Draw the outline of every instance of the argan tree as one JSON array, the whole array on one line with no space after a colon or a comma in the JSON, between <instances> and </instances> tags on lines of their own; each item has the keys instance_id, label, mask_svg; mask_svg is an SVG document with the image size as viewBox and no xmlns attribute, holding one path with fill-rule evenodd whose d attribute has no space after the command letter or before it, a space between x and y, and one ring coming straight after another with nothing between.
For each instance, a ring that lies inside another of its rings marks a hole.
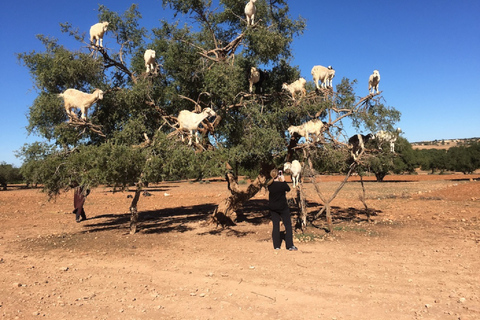
<instances>
[{"instance_id":1,"label":"argan tree","mask_svg":"<svg viewBox=\"0 0 480 320\"><path fill-rule=\"evenodd\" d=\"M141 27L141 14L135 4L121 15L103 6L99 7L98 21L109 21L102 48L89 44L86 32L66 23L61 24L62 31L78 40L78 49L68 50L55 39L39 35L46 51L18 54L19 58L31 72L38 95L30 109L28 130L49 140L48 152L34 157L29 152L35 149L26 146L22 154L31 173L36 172L35 180L43 184L52 197L76 184L89 188L103 183L123 188L134 186L136 191L131 204L131 233L137 232L137 206L142 190L147 183L171 179L192 178L225 174L231 195L219 204L211 219L223 225L233 224L235 210L259 191L269 177L268 170L295 156L296 145L290 142L285 129L310 119L325 119L335 107L338 115L352 118L358 128L387 127L396 116L391 117L391 110L369 99L374 107L357 109L351 83L345 78L334 95L327 92L311 92L307 97L294 101L282 89L282 83L297 80L300 74L298 68L290 65L292 40L302 34L306 25L302 18L295 20L290 17L287 0L256 1L257 13L254 25L247 26L243 13L245 3L234 0L220 0L218 6L207 0L162 0L163 7L174 11L173 19L159 21L159 26L149 31ZM89 93L96 88L103 90L105 96L93 106L86 121L77 118L69 120L58 94L71 87ZM199 128L200 141L190 145L182 141L181 136L188 133L178 129L177 117L180 110L200 111L207 107L216 111L216 117L204 119ZM260 94L248 94L248 73L253 65L267 70L269 75ZM235 178L240 168L258 172L258 176L246 190L240 190ZM328 138L322 146L342 146L338 135L342 130L341 121L331 122L331 126L325 134ZM156 50L155 69L147 74L143 60L145 49ZM34 168L42 168L40 177Z\"/></svg>"},{"instance_id":2,"label":"argan tree","mask_svg":"<svg viewBox=\"0 0 480 320\"><path fill-rule=\"evenodd\" d=\"M23 178L19 168L17 168L11 164L8 164L4 162L0 162L0 190L7 190L7 188L8 184L17 183L18 183L22 182Z\"/></svg>"}]
</instances>

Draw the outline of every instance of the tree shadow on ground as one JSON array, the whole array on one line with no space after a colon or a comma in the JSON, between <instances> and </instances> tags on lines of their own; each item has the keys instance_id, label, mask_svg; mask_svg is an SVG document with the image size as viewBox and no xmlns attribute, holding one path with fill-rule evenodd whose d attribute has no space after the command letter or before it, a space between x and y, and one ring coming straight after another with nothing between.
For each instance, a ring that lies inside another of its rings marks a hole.
<instances>
[{"instance_id":1,"label":"tree shadow on ground","mask_svg":"<svg viewBox=\"0 0 480 320\"><path fill-rule=\"evenodd\" d=\"M367 210L363 208L362 209L350 207L348 208L343 208L336 206L332 206L331 209L332 222L334 225L343 223L348 222L360 223L364 222L368 222ZM313 212L310 212L307 218L311 225L317 228L326 229L326 214L325 210L318 218L314 220L314 216L317 214L318 210L314 210ZM370 217L379 216L377 215L383 212L383 211L370 208L368 210Z\"/></svg>"},{"instance_id":2,"label":"tree shadow on ground","mask_svg":"<svg viewBox=\"0 0 480 320\"><path fill-rule=\"evenodd\" d=\"M140 211L138 215L138 231L145 233L162 233L174 231L182 233L193 229L186 224L201 221L206 221L208 217L215 207L214 203L191 206L183 206L172 208L167 208L158 210ZM106 214L97 216L90 218L86 221L87 232L98 232L107 231L115 229L129 229L130 217L130 213L124 214ZM96 223L93 220L102 220Z\"/></svg>"},{"instance_id":3,"label":"tree shadow on ground","mask_svg":"<svg viewBox=\"0 0 480 320\"><path fill-rule=\"evenodd\" d=\"M173 232L182 233L192 231L205 225L200 226L195 223L204 222L206 224L215 208L217 204L210 203L191 206L182 206L157 210L141 211L138 218L138 232L148 234L157 234ZM237 216L235 220L236 224L249 224L255 226L267 223L271 220L268 205L268 200L260 200L257 199L246 202L237 212ZM85 232L101 232L113 230L124 230L128 234L130 223L130 213L123 214L104 214L92 217L83 222L86 228ZM334 224L349 221L358 222L367 221L366 211L363 209L332 207L332 219ZM217 228L212 223L211 230L199 234L225 234L229 236L241 237L245 236L250 232L243 232L235 230L235 226L228 228ZM307 219L310 223L316 227L325 219L325 212L313 222L313 217L318 211L321 204L315 202L307 201L307 209L309 212ZM298 216L300 212L297 206L291 206L292 217ZM370 208L370 215L374 216L381 212Z\"/></svg>"},{"instance_id":4,"label":"tree shadow on ground","mask_svg":"<svg viewBox=\"0 0 480 320\"><path fill-rule=\"evenodd\" d=\"M207 222L216 207L216 204L210 203L192 206L182 206L157 210L141 211L138 217L138 232L149 234L175 232L183 233L189 231L193 231L196 227L195 223L200 222ZM87 229L83 232L101 232L113 230L124 230L129 233L130 219L130 213L124 214L104 214L92 217L83 222ZM258 225L270 221L268 209L268 201L264 200L251 200L244 204L237 212L237 223L245 223L254 225ZM212 231L203 234L213 234L224 233L228 235L240 237L245 236L247 233L237 231L232 228L216 228L212 224Z\"/></svg>"},{"instance_id":5,"label":"tree shadow on ground","mask_svg":"<svg viewBox=\"0 0 480 320\"><path fill-rule=\"evenodd\" d=\"M254 234L256 232L252 231L242 231L236 230L231 227L227 228L219 228L210 230L206 232L198 233L198 235L217 235L224 234L227 236L231 236L235 237L240 238L244 237L250 234Z\"/></svg>"},{"instance_id":6,"label":"tree shadow on ground","mask_svg":"<svg viewBox=\"0 0 480 320\"><path fill-rule=\"evenodd\" d=\"M244 204L241 208L237 210L237 216L235 220L236 223L240 223L244 222L249 223L254 225L258 225L269 222L270 218L268 206L268 200L250 200Z\"/></svg>"},{"instance_id":7,"label":"tree shadow on ground","mask_svg":"<svg viewBox=\"0 0 480 320\"><path fill-rule=\"evenodd\" d=\"M179 186L177 185L161 185L163 186L159 186L145 187L143 190L142 195L147 195L147 197L149 193L161 192L165 192L170 190L173 188L179 188ZM123 192L127 194L133 194L137 191L134 189L121 190L120 188L114 191L113 187L109 187L110 189L111 190L106 190L103 192L110 193L121 193Z\"/></svg>"}]
</instances>

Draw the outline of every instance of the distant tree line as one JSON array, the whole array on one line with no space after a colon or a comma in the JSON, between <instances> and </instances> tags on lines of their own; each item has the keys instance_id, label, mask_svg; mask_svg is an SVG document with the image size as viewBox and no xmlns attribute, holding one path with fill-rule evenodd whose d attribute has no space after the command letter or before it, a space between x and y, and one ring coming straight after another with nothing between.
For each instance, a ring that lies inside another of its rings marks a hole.
<instances>
[{"instance_id":1,"label":"distant tree line","mask_svg":"<svg viewBox=\"0 0 480 320\"><path fill-rule=\"evenodd\" d=\"M366 159L358 170L360 174L374 173L378 181L382 181L385 176L390 173L397 174L414 174L417 168L434 173L443 173L448 171L461 172L465 174L470 174L480 168L480 143L476 142L447 149L413 149L411 144L405 138L399 137L395 145L395 154L386 151L376 153ZM0 162L0 186L3 190L7 189L7 184L24 183L28 185L42 183L42 172L47 172L41 165L49 147L45 144L35 143L19 150L18 155L25 160L20 169L4 162ZM343 173L349 168L348 156L340 150L330 149L324 149L318 156L314 165L317 171L326 174ZM203 172L207 178L221 174L215 167L215 163L206 158L200 163L202 168L196 167L191 171L179 170L176 175L172 175L172 179L198 179L198 172ZM256 170L251 167L238 167L239 175L254 176Z\"/></svg>"},{"instance_id":2,"label":"distant tree line","mask_svg":"<svg viewBox=\"0 0 480 320\"><path fill-rule=\"evenodd\" d=\"M415 170L419 168L424 171L430 171L432 174L437 173L443 173L447 171L460 172L466 174L470 174L480 168L480 142L473 142L460 146L452 147L448 149L413 149L411 144L405 138L399 137L395 145L395 153L385 151L373 153L363 161L357 170L361 174L371 173L375 175L378 181L383 181L384 177L389 173L398 174L414 174ZM331 150L320 157L318 157L315 165L317 170L324 173L334 173L345 172L348 168L348 157L339 151ZM372 144L368 147L374 148Z\"/></svg>"},{"instance_id":3,"label":"distant tree line","mask_svg":"<svg viewBox=\"0 0 480 320\"><path fill-rule=\"evenodd\" d=\"M415 158L421 170L431 171L431 173L449 171L461 172L465 174L473 173L476 170L480 168L480 142L474 142L467 145L452 147L447 150L443 149L427 149L415 150Z\"/></svg>"},{"instance_id":4,"label":"distant tree line","mask_svg":"<svg viewBox=\"0 0 480 320\"><path fill-rule=\"evenodd\" d=\"M24 179L21 173L20 174L20 169L15 167L11 164L8 164L4 162L0 162L0 186L2 190L6 190L7 188L7 184L17 183L21 183Z\"/></svg>"},{"instance_id":5,"label":"distant tree line","mask_svg":"<svg viewBox=\"0 0 480 320\"><path fill-rule=\"evenodd\" d=\"M461 172L465 174L470 174L480 168L480 142L475 142L465 145L453 147L446 149L413 149L412 145L405 139L400 136L395 146L396 154L386 153L381 153L376 156L369 159L364 166L365 170L374 173L379 181L382 181L384 176L389 173L400 174L413 174L419 168L424 171L429 171L433 174L435 173L454 172Z\"/></svg>"}]
</instances>

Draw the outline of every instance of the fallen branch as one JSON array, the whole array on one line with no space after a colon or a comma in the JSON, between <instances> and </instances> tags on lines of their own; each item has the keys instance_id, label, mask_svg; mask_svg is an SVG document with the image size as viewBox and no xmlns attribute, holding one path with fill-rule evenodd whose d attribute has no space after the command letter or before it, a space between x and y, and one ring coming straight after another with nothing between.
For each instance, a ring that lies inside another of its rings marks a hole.
<instances>
[{"instance_id":1,"label":"fallen branch","mask_svg":"<svg viewBox=\"0 0 480 320\"><path fill-rule=\"evenodd\" d=\"M256 295L264 297L270 299L275 302L276 302L276 299L262 294L257 293L252 291L251 293L256 294Z\"/></svg>"}]
</instances>

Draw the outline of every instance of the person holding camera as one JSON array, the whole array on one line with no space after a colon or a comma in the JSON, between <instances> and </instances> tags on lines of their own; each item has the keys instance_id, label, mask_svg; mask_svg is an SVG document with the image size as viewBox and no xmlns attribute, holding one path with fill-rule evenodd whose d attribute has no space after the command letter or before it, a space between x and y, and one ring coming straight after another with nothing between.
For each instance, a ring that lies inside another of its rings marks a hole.
<instances>
[{"instance_id":1,"label":"person holding camera","mask_svg":"<svg viewBox=\"0 0 480 320\"><path fill-rule=\"evenodd\" d=\"M293 234L291 216L286 197L286 192L290 191L290 188L285 181L283 174L281 170L273 169L270 174L273 179L268 183L269 199L269 207L273 225L272 234L273 245L275 250L279 250L281 246L280 221L283 221L285 229L285 242L287 250L292 251L298 250L299 249L293 245Z\"/></svg>"}]
</instances>

